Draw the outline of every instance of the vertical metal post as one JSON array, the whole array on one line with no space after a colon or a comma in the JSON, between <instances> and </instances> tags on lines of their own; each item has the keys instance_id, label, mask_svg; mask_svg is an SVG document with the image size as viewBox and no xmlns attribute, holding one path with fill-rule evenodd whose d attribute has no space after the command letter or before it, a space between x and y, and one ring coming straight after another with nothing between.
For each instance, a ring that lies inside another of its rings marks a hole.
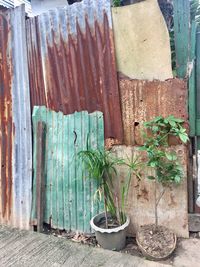
<instances>
[{"instance_id":1,"label":"vertical metal post","mask_svg":"<svg viewBox=\"0 0 200 267\"><path fill-rule=\"evenodd\" d=\"M43 226L44 208L44 204L45 206L44 199L44 182L45 184L44 177L44 167L45 159L44 161L45 149L45 126L44 122L39 121L37 125L37 141L36 139L37 145L37 151L36 160L37 164L36 171L36 180L37 204L37 230L38 232L42 232L43 230Z\"/></svg>"}]
</instances>

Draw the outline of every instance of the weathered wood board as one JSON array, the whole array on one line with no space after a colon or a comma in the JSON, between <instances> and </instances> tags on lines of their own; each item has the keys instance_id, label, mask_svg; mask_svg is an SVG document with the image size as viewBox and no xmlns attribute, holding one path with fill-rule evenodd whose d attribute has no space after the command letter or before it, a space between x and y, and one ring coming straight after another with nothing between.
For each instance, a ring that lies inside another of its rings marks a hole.
<instances>
[{"instance_id":1,"label":"weathered wood board","mask_svg":"<svg viewBox=\"0 0 200 267\"><path fill-rule=\"evenodd\" d=\"M158 209L159 223L172 229L179 237L183 237L187 238L189 236L188 227L188 220L187 197L187 151L186 147L182 145L178 145L173 147L173 148L177 153L184 172L184 176L181 185L175 186L168 188L160 202ZM130 187L129 196L128 194L127 212L130 217L131 221L130 229L129 230L131 234L135 234L137 230L140 226L145 224L154 223L154 181L147 180L147 176L154 174L150 168L144 168L142 171L142 179L138 181L137 177L133 176ZM125 146L114 146L112 150L114 154L121 158L125 158L133 156L131 155L137 156L141 155L143 160L145 160L143 152L138 151L137 147ZM127 176L127 169L123 167L118 167L118 171L120 179L124 179L125 176ZM162 189L160 185L160 192Z\"/></svg>"}]
</instances>

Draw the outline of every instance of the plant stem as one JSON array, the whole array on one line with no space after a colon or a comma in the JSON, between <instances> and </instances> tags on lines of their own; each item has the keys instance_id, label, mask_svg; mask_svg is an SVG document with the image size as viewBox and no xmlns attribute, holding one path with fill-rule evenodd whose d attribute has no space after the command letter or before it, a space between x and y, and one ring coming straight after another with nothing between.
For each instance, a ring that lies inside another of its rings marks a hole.
<instances>
[{"instance_id":1,"label":"plant stem","mask_svg":"<svg viewBox=\"0 0 200 267\"><path fill-rule=\"evenodd\" d=\"M157 200L156 205L158 206L160 201L164 194L166 190L166 188L163 188L163 189Z\"/></svg>"},{"instance_id":2,"label":"plant stem","mask_svg":"<svg viewBox=\"0 0 200 267\"><path fill-rule=\"evenodd\" d=\"M160 201L164 194L166 190L166 189L164 186L163 189L159 196L158 197L157 199L157 184L155 179L155 192L154 190L155 198L155 231L157 231L158 225L158 206L160 202Z\"/></svg>"},{"instance_id":3,"label":"plant stem","mask_svg":"<svg viewBox=\"0 0 200 267\"><path fill-rule=\"evenodd\" d=\"M159 139L159 142L165 138L170 134L169 130L166 134Z\"/></svg>"},{"instance_id":4,"label":"plant stem","mask_svg":"<svg viewBox=\"0 0 200 267\"><path fill-rule=\"evenodd\" d=\"M120 214L119 205L119 201L117 196L115 196L116 206L116 214L118 222L121 224Z\"/></svg>"},{"instance_id":5,"label":"plant stem","mask_svg":"<svg viewBox=\"0 0 200 267\"><path fill-rule=\"evenodd\" d=\"M107 199L105 198L107 198L105 190L105 188L103 185L103 189L104 201L104 205L105 217L106 229L108 229L108 221L107 206Z\"/></svg>"},{"instance_id":6,"label":"plant stem","mask_svg":"<svg viewBox=\"0 0 200 267\"><path fill-rule=\"evenodd\" d=\"M157 231L158 225L158 217L157 206L158 208L157 201L157 184L155 179L154 197L155 197L155 231Z\"/></svg>"}]
</instances>

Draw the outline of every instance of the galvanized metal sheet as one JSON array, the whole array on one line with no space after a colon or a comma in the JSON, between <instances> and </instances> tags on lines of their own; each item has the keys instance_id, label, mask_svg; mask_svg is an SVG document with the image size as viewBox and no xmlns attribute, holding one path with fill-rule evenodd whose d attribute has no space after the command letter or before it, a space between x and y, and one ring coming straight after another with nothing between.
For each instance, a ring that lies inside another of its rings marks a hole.
<instances>
[{"instance_id":1,"label":"galvanized metal sheet","mask_svg":"<svg viewBox=\"0 0 200 267\"><path fill-rule=\"evenodd\" d=\"M14 0L14 6L16 7L20 5L25 4L25 10L28 15L31 15L32 13L31 5L30 1L26 0Z\"/></svg>"},{"instance_id":2,"label":"galvanized metal sheet","mask_svg":"<svg viewBox=\"0 0 200 267\"><path fill-rule=\"evenodd\" d=\"M14 0L0 0L0 6L3 6L9 8L14 7Z\"/></svg>"},{"instance_id":3,"label":"galvanized metal sheet","mask_svg":"<svg viewBox=\"0 0 200 267\"><path fill-rule=\"evenodd\" d=\"M104 134L103 115L100 111L89 114L85 111L76 113L69 115L64 115L61 112L57 113L44 107L35 107L33 111L34 154L34 168L33 191L33 198L32 221L34 222L36 218L37 206L36 181L37 132L37 124L40 120L46 124L45 143L45 151L42 152L45 154L44 172L45 182L45 196L44 221L50 224L54 228L70 230L78 230L84 232L90 232L90 226L89 222L92 216L98 213L99 209L99 204L94 199L94 194L96 190L96 185L94 180L88 178L81 161L77 157L77 153L81 150L85 150L88 145L93 148L104 148Z\"/></svg>"},{"instance_id":4,"label":"galvanized metal sheet","mask_svg":"<svg viewBox=\"0 0 200 267\"><path fill-rule=\"evenodd\" d=\"M98 1L94 0L83 0L82 2L61 8L56 9L27 20L27 32L28 54L31 97L32 107L35 105L43 105L55 111L61 111L65 114L71 114L76 111L88 110L90 113L97 110L104 112L105 132L105 138L113 138L122 141L122 123L115 60L110 4L109 0Z\"/></svg>"},{"instance_id":5,"label":"galvanized metal sheet","mask_svg":"<svg viewBox=\"0 0 200 267\"><path fill-rule=\"evenodd\" d=\"M26 0L0 0L0 6L3 6L8 8L12 8L20 5L25 4L25 9L28 14L31 14L31 6L30 1Z\"/></svg>"},{"instance_id":6,"label":"galvanized metal sheet","mask_svg":"<svg viewBox=\"0 0 200 267\"><path fill-rule=\"evenodd\" d=\"M181 80L177 79L170 79L166 81L162 82L156 80L151 82L143 80L132 80L120 79L120 88L122 111L123 122L124 136L124 143L127 145L140 145L143 143L142 132L142 126L143 122L153 119L156 116L167 116L171 114L177 117L182 118L187 121L188 120L187 105L187 85L186 81Z\"/></svg>"},{"instance_id":7,"label":"galvanized metal sheet","mask_svg":"<svg viewBox=\"0 0 200 267\"><path fill-rule=\"evenodd\" d=\"M20 7L4 11L0 11L0 185L1 183L0 192L1 197L0 206L0 222L10 224L21 228L28 229L29 225L31 206L32 160L31 141L31 126L29 86L27 66L25 31L25 12L24 7Z\"/></svg>"}]
</instances>

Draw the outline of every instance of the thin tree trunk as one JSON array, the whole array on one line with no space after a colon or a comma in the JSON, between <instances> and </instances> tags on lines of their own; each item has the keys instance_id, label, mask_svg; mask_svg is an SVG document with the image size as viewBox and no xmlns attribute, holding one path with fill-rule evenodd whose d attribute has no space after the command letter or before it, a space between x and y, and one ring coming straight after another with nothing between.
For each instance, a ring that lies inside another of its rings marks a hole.
<instances>
[{"instance_id":1,"label":"thin tree trunk","mask_svg":"<svg viewBox=\"0 0 200 267\"><path fill-rule=\"evenodd\" d=\"M160 202L160 201L164 194L166 190L166 187L163 187L163 189L161 193L160 192L158 199L157 196L157 184L155 179L155 192L154 190L155 198L155 231L157 231L158 225L158 206Z\"/></svg>"},{"instance_id":2,"label":"thin tree trunk","mask_svg":"<svg viewBox=\"0 0 200 267\"><path fill-rule=\"evenodd\" d=\"M155 179L155 181L154 195L155 197L155 231L157 231L158 223L158 214L157 207L158 209L157 200L157 184Z\"/></svg>"}]
</instances>

